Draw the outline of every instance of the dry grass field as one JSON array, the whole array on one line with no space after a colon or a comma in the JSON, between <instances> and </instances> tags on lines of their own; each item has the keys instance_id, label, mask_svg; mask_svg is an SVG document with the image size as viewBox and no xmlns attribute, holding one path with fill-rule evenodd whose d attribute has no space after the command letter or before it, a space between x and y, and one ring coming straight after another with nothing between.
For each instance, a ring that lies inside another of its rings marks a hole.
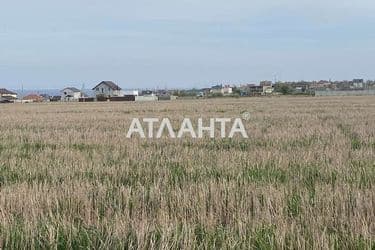
<instances>
[{"instance_id":1,"label":"dry grass field","mask_svg":"<svg viewBox=\"0 0 375 250\"><path fill-rule=\"evenodd\" d=\"M147 103L16 104L0 106L0 223L0 248L33 249L250 249L375 249L375 97L290 98L271 98L221 99ZM154 139L126 138L131 119L147 117L170 118L175 125L179 125L183 118L240 117L242 111L251 112L251 119L244 122L250 138L216 139Z\"/></svg>"}]
</instances>

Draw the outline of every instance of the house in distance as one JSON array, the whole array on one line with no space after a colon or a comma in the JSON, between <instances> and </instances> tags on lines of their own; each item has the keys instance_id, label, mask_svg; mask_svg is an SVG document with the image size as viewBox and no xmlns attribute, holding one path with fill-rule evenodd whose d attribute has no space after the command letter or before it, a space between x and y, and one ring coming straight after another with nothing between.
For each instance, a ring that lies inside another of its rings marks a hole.
<instances>
[{"instance_id":1,"label":"house in distance","mask_svg":"<svg viewBox=\"0 0 375 250\"><path fill-rule=\"evenodd\" d=\"M44 101L44 98L38 94L29 94L25 96L22 99L22 103L40 103Z\"/></svg>"},{"instance_id":2,"label":"house in distance","mask_svg":"<svg viewBox=\"0 0 375 250\"><path fill-rule=\"evenodd\" d=\"M77 101L85 95L78 89L73 87L68 87L61 90L62 97L61 95L61 100L64 101Z\"/></svg>"},{"instance_id":3,"label":"house in distance","mask_svg":"<svg viewBox=\"0 0 375 250\"><path fill-rule=\"evenodd\" d=\"M0 101L3 102L14 102L17 98L17 93L13 92L3 88L0 88Z\"/></svg>"},{"instance_id":4,"label":"house in distance","mask_svg":"<svg viewBox=\"0 0 375 250\"><path fill-rule=\"evenodd\" d=\"M233 94L233 88L229 85L217 85L212 87L210 92L212 93L210 94L217 95L229 95Z\"/></svg>"},{"instance_id":5,"label":"house in distance","mask_svg":"<svg viewBox=\"0 0 375 250\"><path fill-rule=\"evenodd\" d=\"M98 99L103 98L119 97L123 96L122 90L118 85L111 81L103 81L101 82L92 89L95 91L95 95Z\"/></svg>"}]
</instances>

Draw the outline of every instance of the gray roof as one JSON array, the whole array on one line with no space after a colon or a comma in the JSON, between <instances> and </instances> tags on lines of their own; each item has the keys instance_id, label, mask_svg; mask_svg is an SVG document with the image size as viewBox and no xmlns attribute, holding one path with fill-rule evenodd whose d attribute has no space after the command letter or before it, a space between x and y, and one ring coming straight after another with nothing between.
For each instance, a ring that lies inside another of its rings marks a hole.
<instances>
[{"instance_id":1,"label":"gray roof","mask_svg":"<svg viewBox=\"0 0 375 250\"><path fill-rule=\"evenodd\" d=\"M216 85L211 87L213 89L222 89L223 87L221 84L220 85Z\"/></svg>"},{"instance_id":2,"label":"gray roof","mask_svg":"<svg viewBox=\"0 0 375 250\"><path fill-rule=\"evenodd\" d=\"M71 91L76 93L77 92L82 92L80 90L74 87L66 87L68 88L64 88L63 90L67 90L65 89L71 90Z\"/></svg>"},{"instance_id":3,"label":"gray roof","mask_svg":"<svg viewBox=\"0 0 375 250\"><path fill-rule=\"evenodd\" d=\"M4 88L0 88L0 94L5 95L17 95L17 93L15 93Z\"/></svg>"},{"instance_id":4,"label":"gray roof","mask_svg":"<svg viewBox=\"0 0 375 250\"><path fill-rule=\"evenodd\" d=\"M101 82L92 89L95 90L99 85L103 84L107 86L113 90L121 90L121 89L118 85L111 81L103 81Z\"/></svg>"}]
</instances>

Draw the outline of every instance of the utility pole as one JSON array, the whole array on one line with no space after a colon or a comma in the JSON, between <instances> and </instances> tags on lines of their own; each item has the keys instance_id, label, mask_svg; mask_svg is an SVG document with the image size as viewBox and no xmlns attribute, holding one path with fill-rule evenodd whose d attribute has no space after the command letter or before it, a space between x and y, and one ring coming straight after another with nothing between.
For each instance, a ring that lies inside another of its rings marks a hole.
<instances>
[{"instance_id":1,"label":"utility pole","mask_svg":"<svg viewBox=\"0 0 375 250\"><path fill-rule=\"evenodd\" d=\"M81 98L83 98L83 102L85 102L85 98L84 93L85 85L83 82L81 90Z\"/></svg>"},{"instance_id":2,"label":"utility pole","mask_svg":"<svg viewBox=\"0 0 375 250\"><path fill-rule=\"evenodd\" d=\"M277 82L277 74L274 74L274 84L278 83Z\"/></svg>"}]
</instances>

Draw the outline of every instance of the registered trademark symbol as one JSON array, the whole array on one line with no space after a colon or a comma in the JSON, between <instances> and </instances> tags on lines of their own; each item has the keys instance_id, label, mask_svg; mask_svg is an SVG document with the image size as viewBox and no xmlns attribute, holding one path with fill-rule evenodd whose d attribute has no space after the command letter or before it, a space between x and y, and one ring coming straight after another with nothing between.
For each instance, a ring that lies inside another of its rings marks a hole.
<instances>
[{"instance_id":1,"label":"registered trademark symbol","mask_svg":"<svg viewBox=\"0 0 375 250\"><path fill-rule=\"evenodd\" d=\"M242 114L242 119L246 121L249 121L251 117L251 114L249 112L245 111L246 112L242 112L241 116Z\"/></svg>"}]
</instances>

